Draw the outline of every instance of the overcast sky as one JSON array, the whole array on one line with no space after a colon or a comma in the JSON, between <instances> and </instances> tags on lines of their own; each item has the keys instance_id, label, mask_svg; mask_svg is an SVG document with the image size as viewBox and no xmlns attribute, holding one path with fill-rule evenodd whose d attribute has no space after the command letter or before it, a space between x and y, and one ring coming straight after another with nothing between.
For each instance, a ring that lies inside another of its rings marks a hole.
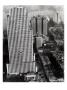
<instances>
[{"instance_id":1,"label":"overcast sky","mask_svg":"<svg viewBox=\"0 0 67 90\"><path fill-rule=\"evenodd\" d=\"M58 6L54 5L24 5L24 7L26 7L27 8L29 13L31 14L29 15L30 17L35 14L36 16L40 11L42 15L43 13L43 15L53 17L54 21L58 20L57 19L57 13L56 15L57 11L59 15L59 22L60 20L64 21L64 7L59 5ZM6 16L9 12L10 8L14 7L16 6L11 5L13 6L8 5L10 6L4 6L3 11L3 19L4 23L3 21L4 27L5 29L6 27L6 23L7 25L6 20L7 20ZM22 5L19 6L23 7Z\"/></svg>"}]
</instances>

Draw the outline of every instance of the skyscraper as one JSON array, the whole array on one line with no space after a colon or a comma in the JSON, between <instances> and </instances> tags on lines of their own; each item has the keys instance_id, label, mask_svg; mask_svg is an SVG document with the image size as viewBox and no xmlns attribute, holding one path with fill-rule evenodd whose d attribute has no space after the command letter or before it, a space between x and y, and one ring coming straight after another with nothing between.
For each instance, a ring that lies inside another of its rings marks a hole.
<instances>
[{"instance_id":1,"label":"skyscraper","mask_svg":"<svg viewBox=\"0 0 67 90\"><path fill-rule=\"evenodd\" d=\"M38 36L42 35L42 34L46 36L47 34L47 22L48 22L46 18L47 17L39 16L39 15L31 18L31 26L33 31L33 35L39 34L38 35Z\"/></svg>"},{"instance_id":2,"label":"skyscraper","mask_svg":"<svg viewBox=\"0 0 67 90\"><path fill-rule=\"evenodd\" d=\"M37 31L36 28L37 30L36 25L36 17L32 17L31 22L31 26L33 31L33 35L36 35Z\"/></svg>"},{"instance_id":3,"label":"skyscraper","mask_svg":"<svg viewBox=\"0 0 67 90\"><path fill-rule=\"evenodd\" d=\"M43 34L46 35L47 35L47 20L44 16L43 21Z\"/></svg>"},{"instance_id":4,"label":"skyscraper","mask_svg":"<svg viewBox=\"0 0 67 90\"><path fill-rule=\"evenodd\" d=\"M10 15L8 19L8 24L7 28L8 32L8 43L9 53L9 57L10 62L9 64L8 71L9 75L11 73L18 73L16 74L20 73L35 72L35 61L33 61L33 31L31 30L29 30L28 25L28 13L26 8L22 7L14 7L16 8L11 8L10 13Z\"/></svg>"},{"instance_id":5,"label":"skyscraper","mask_svg":"<svg viewBox=\"0 0 67 90\"><path fill-rule=\"evenodd\" d=\"M37 28L38 36L42 34L42 20L41 16L37 16Z\"/></svg>"}]
</instances>

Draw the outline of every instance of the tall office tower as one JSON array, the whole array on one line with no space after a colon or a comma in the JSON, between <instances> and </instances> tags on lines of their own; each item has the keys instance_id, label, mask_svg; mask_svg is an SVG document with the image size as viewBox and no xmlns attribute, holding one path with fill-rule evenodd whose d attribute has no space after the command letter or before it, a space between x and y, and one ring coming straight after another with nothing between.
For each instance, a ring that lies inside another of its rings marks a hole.
<instances>
[{"instance_id":1,"label":"tall office tower","mask_svg":"<svg viewBox=\"0 0 67 90\"><path fill-rule=\"evenodd\" d=\"M12 73L16 74L23 73L31 72L35 72L35 61L33 61L33 31L28 29L28 13L26 8L20 7L14 7L16 8L12 8L10 11L10 14L8 20L8 24L7 28L8 32L8 41L9 55L9 60L10 60L8 68L8 73L10 74L14 74Z\"/></svg>"},{"instance_id":2,"label":"tall office tower","mask_svg":"<svg viewBox=\"0 0 67 90\"><path fill-rule=\"evenodd\" d=\"M37 32L36 27L36 17L32 17L31 22L31 26L33 31L33 35L36 35Z\"/></svg>"},{"instance_id":3,"label":"tall office tower","mask_svg":"<svg viewBox=\"0 0 67 90\"><path fill-rule=\"evenodd\" d=\"M41 16L37 16L37 28L38 36L42 34L42 20Z\"/></svg>"},{"instance_id":4,"label":"tall office tower","mask_svg":"<svg viewBox=\"0 0 67 90\"><path fill-rule=\"evenodd\" d=\"M47 35L47 20L44 16L44 18L42 18L43 22L43 34L46 35Z\"/></svg>"}]
</instances>

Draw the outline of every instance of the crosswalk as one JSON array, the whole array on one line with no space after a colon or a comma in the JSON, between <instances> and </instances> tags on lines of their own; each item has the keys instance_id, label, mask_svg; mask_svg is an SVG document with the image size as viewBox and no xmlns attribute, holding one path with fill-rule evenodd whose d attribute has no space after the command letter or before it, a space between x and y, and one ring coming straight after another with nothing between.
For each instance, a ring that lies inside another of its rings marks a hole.
<instances>
[{"instance_id":1,"label":"crosswalk","mask_svg":"<svg viewBox=\"0 0 67 90\"><path fill-rule=\"evenodd\" d=\"M16 74L20 73L35 72L35 61L33 59L33 31L31 30L29 30L28 25L28 13L26 9L27 8L19 7L14 7L16 8L11 8L10 13L8 20L7 28L8 34L8 44L9 54L9 58L10 62L8 68L8 73L10 74L15 73L13 74L18 73Z\"/></svg>"}]
</instances>

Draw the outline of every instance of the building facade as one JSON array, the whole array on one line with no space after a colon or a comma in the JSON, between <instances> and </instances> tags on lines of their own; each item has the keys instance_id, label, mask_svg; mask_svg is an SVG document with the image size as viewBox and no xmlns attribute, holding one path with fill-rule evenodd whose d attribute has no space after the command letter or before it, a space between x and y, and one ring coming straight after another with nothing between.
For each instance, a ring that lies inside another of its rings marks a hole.
<instances>
[{"instance_id":1,"label":"building facade","mask_svg":"<svg viewBox=\"0 0 67 90\"><path fill-rule=\"evenodd\" d=\"M33 17L30 22L32 30L33 30L33 35L36 35L37 31L37 28L36 17Z\"/></svg>"},{"instance_id":2,"label":"building facade","mask_svg":"<svg viewBox=\"0 0 67 90\"><path fill-rule=\"evenodd\" d=\"M39 36L43 35L47 36L47 25L48 21L47 21L46 17L45 17L38 15L39 16L32 17L31 20L31 26L33 30L33 35L37 35L36 34Z\"/></svg>"},{"instance_id":3,"label":"building facade","mask_svg":"<svg viewBox=\"0 0 67 90\"><path fill-rule=\"evenodd\" d=\"M47 33L47 24L48 22L46 18L44 16L43 21L43 33L46 37Z\"/></svg>"},{"instance_id":4,"label":"building facade","mask_svg":"<svg viewBox=\"0 0 67 90\"><path fill-rule=\"evenodd\" d=\"M41 16L37 16L37 31L39 37L42 33L42 20Z\"/></svg>"},{"instance_id":5,"label":"building facade","mask_svg":"<svg viewBox=\"0 0 67 90\"><path fill-rule=\"evenodd\" d=\"M35 72L35 61L33 59L33 31L28 28L28 13L26 8L20 7L14 7L16 8L11 8L9 15L8 22L7 30L8 32L8 41L9 55L9 60L10 60L8 68L8 73L10 74L14 74L12 73L16 74L23 73L31 72Z\"/></svg>"}]
</instances>

